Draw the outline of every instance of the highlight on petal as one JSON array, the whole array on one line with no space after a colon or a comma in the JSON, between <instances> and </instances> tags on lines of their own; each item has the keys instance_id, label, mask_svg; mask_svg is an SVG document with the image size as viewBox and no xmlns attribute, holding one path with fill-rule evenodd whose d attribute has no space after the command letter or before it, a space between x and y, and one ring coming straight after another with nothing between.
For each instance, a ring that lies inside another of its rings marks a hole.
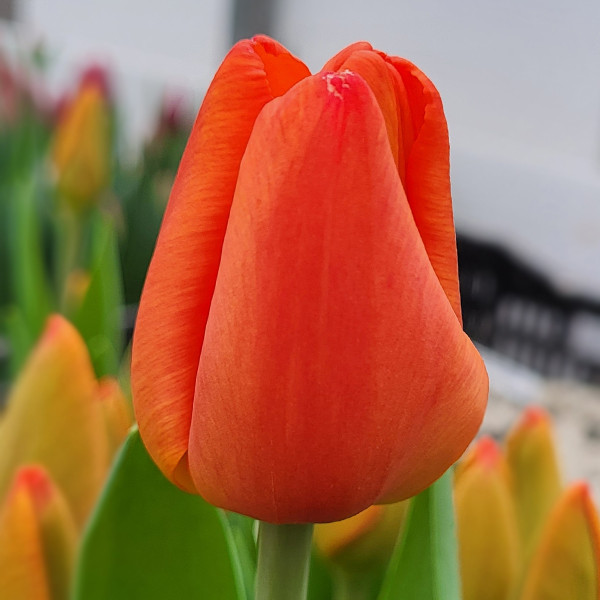
<instances>
[{"instance_id":1,"label":"highlight on petal","mask_svg":"<svg viewBox=\"0 0 600 600\"><path fill-rule=\"evenodd\" d=\"M462 453L479 426L487 398L487 376L480 356L462 331L426 253L397 173L382 112L363 77L349 73L323 73L303 80L282 97L264 107L255 124L240 170L199 363L190 442L190 463L197 490L213 504L274 522L330 521L353 515L373 503L397 501L414 495L442 474Z\"/></svg>"},{"instance_id":2,"label":"highlight on petal","mask_svg":"<svg viewBox=\"0 0 600 600\"><path fill-rule=\"evenodd\" d=\"M72 325L61 316L56 315L49 318L44 332L10 392L4 417L0 423L0 498L5 494L17 468L22 464L35 463L44 466L65 495L78 526L82 526L96 499L107 473L109 462L108 440L100 405L94 401L97 385L87 349L82 338Z\"/></svg>"},{"instance_id":3,"label":"highlight on petal","mask_svg":"<svg viewBox=\"0 0 600 600\"><path fill-rule=\"evenodd\" d=\"M245 40L235 45L220 67L206 95L187 145L170 198L142 297L134 336L132 382L135 409L142 437L150 453L165 475L184 490L193 491L194 487L188 472L187 451L196 373L221 256L221 252L241 160L257 116L265 105L309 73L308 69L277 43L262 35L251 41Z\"/></svg>"},{"instance_id":4,"label":"highlight on petal","mask_svg":"<svg viewBox=\"0 0 600 600\"><path fill-rule=\"evenodd\" d=\"M596 509L592 501L588 485L584 481L570 486L560 499L550 515L541 537L539 545L532 559L528 574L520 600L563 600L567 599L588 600L597 600L600 596L600 526Z\"/></svg>"},{"instance_id":5,"label":"highlight on petal","mask_svg":"<svg viewBox=\"0 0 600 600\"><path fill-rule=\"evenodd\" d=\"M462 586L464 600L510 600L518 582L520 547L517 522L507 466L498 446L491 438L484 437L479 440L456 471L454 491Z\"/></svg>"},{"instance_id":6,"label":"highlight on petal","mask_svg":"<svg viewBox=\"0 0 600 600\"><path fill-rule=\"evenodd\" d=\"M62 495L41 467L31 466L19 470L0 510L0 597L15 600L68 600L77 540L76 528Z\"/></svg>"},{"instance_id":7,"label":"highlight on petal","mask_svg":"<svg viewBox=\"0 0 600 600\"><path fill-rule=\"evenodd\" d=\"M513 477L515 498L521 536L527 559L533 551L546 520L562 491L562 485L550 418L544 410L538 407L531 407L525 410L520 420L506 437L506 457Z\"/></svg>"}]
</instances>

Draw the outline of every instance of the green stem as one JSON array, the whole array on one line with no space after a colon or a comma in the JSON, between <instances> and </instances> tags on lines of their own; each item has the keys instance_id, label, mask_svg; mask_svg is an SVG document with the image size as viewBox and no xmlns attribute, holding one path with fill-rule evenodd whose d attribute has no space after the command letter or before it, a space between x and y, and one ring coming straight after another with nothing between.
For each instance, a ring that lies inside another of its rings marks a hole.
<instances>
[{"instance_id":1,"label":"green stem","mask_svg":"<svg viewBox=\"0 0 600 600\"><path fill-rule=\"evenodd\" d=\"M81 215L72 210L68 207L62 207L57 216L58 221L57 232L57 264L56 268L57 292L61 308L64 309L66 286L70 273L76 268L80 266L83 238L83 224Z\"/></svg>"},{"instance_id":2,"label":"green stem","mask_svg":"<svg viewBox=\"0 0 600 600\"><path fill-rule=\"evenodd\" d=\"M260 522L258 540L258 562L256 580L256 593L255 600L306 600L308 583L313 525L309 524L291 524L277 525L265 522Z\"/></svg>"}]
</instances>

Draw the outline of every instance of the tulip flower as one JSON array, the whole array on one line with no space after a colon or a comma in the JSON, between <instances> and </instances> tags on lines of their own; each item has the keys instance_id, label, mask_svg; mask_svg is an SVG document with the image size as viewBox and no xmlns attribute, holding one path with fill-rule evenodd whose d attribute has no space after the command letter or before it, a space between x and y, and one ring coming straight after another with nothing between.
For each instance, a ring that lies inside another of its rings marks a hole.
<instances>
[{"instance_id":1,"label":"tulip flower","mask_svg":"<svg viewBox=\"0 0 600 600\"><path fill-rule=\"evenodd\" d=\"M52 149L52 161L56 171L59 192L70 207L77 211L87 208L95 203L100 193L107 185L110 173L111 124L107 82L105 73L98 68L92 67L84 75L75 97L65 101L60 114Z\"/></svg>"},{"instance_id":2,"label":"tulip flower","mask_svg":"<svg viewBox=\"0 0 600 600\"><path fill-rule=\"evenodd\" d=\"M547 413L539 407L529 407L523 414L520 420L509 433L506 439L506 456L513 478L517 512L521 534L526 556L530 555L537 542L541 530L550 512L561 493L562 485L550 419Z\"/></svg>"},{"instance_id":3,"label":"tulip flower","mask_svg":"<svg viewBox=\"0 0 600 600\"><path fill-rule=\"evenodd\" d=\"M70 581L76 546L76 528L64 498L59 490L41 467L31 466L19 470L0 510L0 597L12 600L66 600L69 596Z\"/></svg>"},{"instance_id":4,"label":"tulip flower","mask_svg":"<svg viewBox=\"0 0 600 600\"><path fill-rule=\"evenodd\" d=\"M43 333L11 391L0 427L0 498L5 494L16 471L23 464L37 463L43 465L63 492L78 526L82 526L96 499L107 474L111 456L119 435L123 436L126 429L121 422L124 409L113 406L125 400L115 392L114 383L96 381L87 349L82 338L72 325L60 316L51 316ZM103 406L103 399L109 398L109 405Z\"/></svg>"},{"instance_id":5,"label":"tulip flower","mask_svg":"<svg viewBox=\"0 0 600 600\"><path fill-rule=\"evenodd\" d=\"M542 533L539 545L532 559L525 585L520 600L597 600L600 596L600 523L596 509L592 502L588 485L582 482L571 485L560 499L551 513Z\"/></svg>"},{"instance_id":6,"label":"tulip flower","mask_svg":"<svg viewBox=\"0 0 600 600\"><path fill-rule=\"evenodd\" d=\"M238 43L223 61L207 93L180 164L142 296L134 338L131 388L141 436L154 460L171 481L218 506L272 523L326 522L346 518L373 504L403 500L426 488L460 456L479 427L487 397L487 375L479 354L462 330L448 163L448 136L440 98L432 83L410 62L375 51L365 42L354 44L330 60L316 76L274 40L261 36Z\"/></svg>"},{"instance_id":7,"label":"tulip flower","mask_svg":"<svg viewBox=\"0 0 600 600\"><path fill-rule=\"evenodd\" d=\"M508 467L499 447L490 437L482 437L476 444L469 454L457 468L455 479L455 499L461 573L464 600L510 600L518 582L520 562L520 541Z\"/></svg>"}]
</instances>

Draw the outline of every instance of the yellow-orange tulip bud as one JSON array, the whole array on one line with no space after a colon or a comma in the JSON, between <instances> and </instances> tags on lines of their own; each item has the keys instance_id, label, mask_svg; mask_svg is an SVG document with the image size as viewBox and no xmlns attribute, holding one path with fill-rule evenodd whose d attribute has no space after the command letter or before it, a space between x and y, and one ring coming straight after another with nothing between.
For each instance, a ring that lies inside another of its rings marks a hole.
<instances>
[{"instance_id":1,"label":"yellow-orange tulip bud","mask_svg":"<svg viewBox=\"0 0 600 600\"><path fill-rule=\"evenodd\" d=\"M505 445L508 464L512 474L517 514L525 555L528 559L536 544L541 530L550 511L556 502L561 492L562 486L550 419L547 413L542 408L532 407L524 411L520 420L507 436Z\"/></svg>"},{"instance_id":2,"label":"yellow-orange tulip bud","mask_svg":"<svg viewBox=\"0 0 600 600\"><path fill-rule=\"evenodd\" d=\"M581 482L571 485L562 496L553 510L542 532L539 545L531 561L521 600L597 600L600 596L600 525L596 509L593 504L587 483Z\"/></svg>"},{"instance_id":3,"label":"yellow-orange tulip bud","mask_svg":"<svg viewBox=\"0 0 600 600\"><path fill-rule=\"evenodd\" d=\"M33 466L21 469L17 474L0 511L0 598L8 600L66 600L68 596L77 540L76 528L66 503L59 489L55 486L41 467Z\"/></svg>"},{"instance_id":4,"label":"yellow-orange tulip bud","mask_svg":"<svg viewBox=\"0 0 600 600\"><path fill-rule=\"evenodd\" d=\"M97 69L92 69L84 75L78 91L72 100L66 102L58 123L52 149L52 161L56 170L58 190L71 207L80 210L94 203L100 193L108 183L110 172L110 157L111 135L110 110L107 96L105 76Z\"/></svg>"},{"instance_id":5,"label":"yellow-orange tulip bud","mask_svg":"<svg viewBox=\"0 0 600 600\"><path fill-rule=\"evenodd\" d=\"M396 504L372 506L354 516L342 521L320 524L316 525L314 531L314 541L318 550L327 560L344 569L357 570L367 570L385 565L390 557L396 542L407 512L409 501L404 501Z\"/></svg>"},{"instance_id":6,"label":"yellow-orange tulip bud","mask_svg":"<svg viewBox=\"0 0 600 600\"><path fill-rule=\"evenodd\" d=\"M94 503L107 474L112 447L116 445L116 430L124 427L108 424L114 418L105 414L113 412L114 408L103 409L101 398L107 395L96 380L84 341L72 325L61 316L51 316L47 326L10 393L4 417L0 423L0 497L5 493L16 470L20 465L34 463L43 465L64 493L78 525L82 525Z\"/></svg>"},{"instance_id":7,"label":"yellow-orange tulip bud","mask_svg":"<svg viewBox=\"0 0 600 600\"><path fill-rule=\"evenodd\" d=\"M463 591L463 600L509 600L518 581L520 548L517 521L507 465L497 444L491 438L485 437L478 441L463 462L457 469L455 483L455 499L460 563Z\"/></svg>"}]
</instances>

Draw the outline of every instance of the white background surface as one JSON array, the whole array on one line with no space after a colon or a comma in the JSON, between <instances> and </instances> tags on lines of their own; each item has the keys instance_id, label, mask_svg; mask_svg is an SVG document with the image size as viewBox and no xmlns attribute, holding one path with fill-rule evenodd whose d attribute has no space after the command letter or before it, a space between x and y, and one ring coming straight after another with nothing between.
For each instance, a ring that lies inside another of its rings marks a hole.
<instances>
[{"instance_id":1,"label":"white background surface","mask_svg":"<svg viewBox=\"0 0 600 600\"><path fill-rule=\"evenodd\" d=\"M315 70L343 45L365 38L384 51L410 58L430 76L442 94L450 129L456 221L459 229L486 239L499 240L549 275L563 291L595 295L600 300L600 15L598 0L395 0L281 0L277 15L277 37ZM195 105L229 46L231 4L224 0L23 0L21 14L30 31L42 33L56 56L54 79L62 85L71 75L71 70L91 58L103 58L115 67L125 113L123 121L132 136L144 135L160 95L157 81L176 89L196 90Z\"/></svg>"}]
</instances>

